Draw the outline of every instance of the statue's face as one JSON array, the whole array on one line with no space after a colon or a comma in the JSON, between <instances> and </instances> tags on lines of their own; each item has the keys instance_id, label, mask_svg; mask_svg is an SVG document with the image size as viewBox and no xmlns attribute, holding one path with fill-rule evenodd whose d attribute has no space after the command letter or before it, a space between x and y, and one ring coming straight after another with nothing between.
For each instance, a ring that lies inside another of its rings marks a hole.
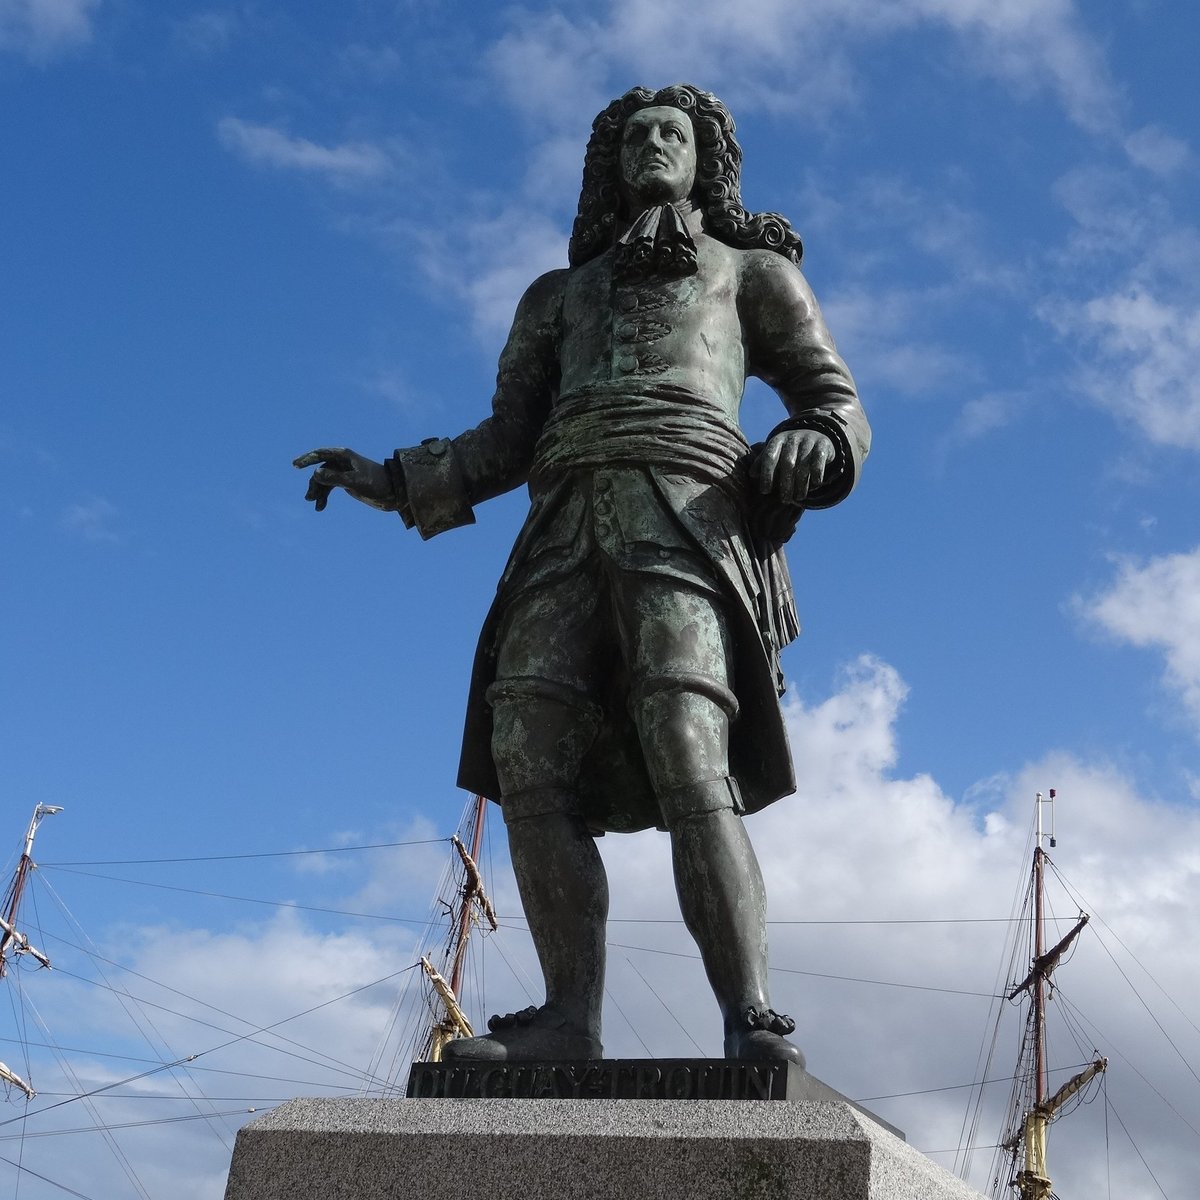
<instances>
[{"instance_id":1,"label":"statue's face","mask_svg":"<svg viewBox=\"0 0 1200 1200\"><path fill-rule=\"evenodd\" d=\"M676 202L686 199L691 193L695 180L697 157L694 130L688 115L670 105L640 109L630 116L623 127L620 154L622 193L633 206Z\"/></svg>"}]
</instances>

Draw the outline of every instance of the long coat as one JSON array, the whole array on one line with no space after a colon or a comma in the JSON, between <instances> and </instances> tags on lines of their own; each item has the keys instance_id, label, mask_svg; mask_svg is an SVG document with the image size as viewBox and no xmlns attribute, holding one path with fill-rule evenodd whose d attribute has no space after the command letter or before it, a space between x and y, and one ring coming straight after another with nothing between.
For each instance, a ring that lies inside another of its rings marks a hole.
<instances>
[{"instance_id":1,"label":"long coat","mask_svg":"<svg viewBox=\"0 0 1200 1200\"><path fill-rule=\"evenodd\" d=\"M851 492L869 447L870 432L851 377L835 348L800 270L774 251L734 249L697 231L699 269L693 277L627 283L613 279L611 250L577 268L544 275L524 294L500 362L492 416L453 440L434 439L398 452L388 464L405 502L400 514L426 538L473 520L472 505L528 482L532 503L478 643L468 700L459 785L497 800L500 792L491 753L492 714L484 693L495 677L497 630L513 583L571 492L578 471L604 467L604 437L577 451L577 461L545 461L546 432L555 408L591 391L633 397L666 387L736 421L746 377L755 374L777 391L789 414L785 427L815 429L831 437L838 455L823 484L809 495L805 508L830 507ZM794 772L778 701L782 686L777 653L799 632L782 547L800 512L784 513L752 495L747 472L754 450L748 446L708 491L712 502L697 504L695 472L669 469L670 439L664 439L663 459L636 464L656 498L663 527L707 559L725 599L736 664L733 686L741 711L730 732L730 769L739 784L746 811L754 811L795 790ZM595 831L640 829L660 822L635 730L625 707L620 663L608 683L606 721L584 765L580 788L585 814Z\"/></svg>"}]
</instances>

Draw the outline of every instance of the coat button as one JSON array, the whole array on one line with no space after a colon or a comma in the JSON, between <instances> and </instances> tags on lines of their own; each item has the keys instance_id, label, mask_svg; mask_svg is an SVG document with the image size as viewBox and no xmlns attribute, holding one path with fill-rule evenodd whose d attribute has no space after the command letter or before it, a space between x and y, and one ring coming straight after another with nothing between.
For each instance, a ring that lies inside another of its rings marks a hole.
<instances>
[{"instance_id":1,"label":"coat button","mask_svg":"<svg viewBox=\"0 0 1200 1200\"><path fill-rule=\"evenodd\" d=\"M632 355L623 355L618 361L618 366L619 370L625 373L630 373L636 370L638 366L638 360L636 356Z\"/></svg>"},{"instance_id":2,"label":"coat button","mask_svg":"<svg viewBox=\"0 0 1200 1200\"><path fill-rule=\"evenodd\" d=\"M638 326L632 323L626 323L619 326L618 333L623 340L630 341L634 340L638 334Z\"/></svg>"},{"instance_id":3,"label":"coat button","mask_svg":"<svg viewBox=\"0 0 1200 1200\"><path fill-rule=\"evenodd\" d=\"M634 310L638 307L638 299L635 293L626 293L619 296L617 300L617 306L620 311L625 312L630 312Z\"/></svg>"}]
</instances>

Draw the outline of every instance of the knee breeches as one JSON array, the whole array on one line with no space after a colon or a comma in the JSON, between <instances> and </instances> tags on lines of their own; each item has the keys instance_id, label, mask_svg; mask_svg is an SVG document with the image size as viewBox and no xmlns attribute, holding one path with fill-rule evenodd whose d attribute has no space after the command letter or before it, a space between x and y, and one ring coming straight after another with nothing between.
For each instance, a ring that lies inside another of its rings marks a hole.
<instances>
[{"instance_id":1,"label":"knee breeches","mask_svg":"<svg viewBox=\"0 0 1200 1200\"><path fill-rule=\"evenodd\" d=\"M637 732L646 769L667 825L680 815L722 807L740 808L736 787L728 777L729 724L738 711L732 687L732 655L726 617L719 597L662 575L648 575L605 568L593 560L589 569L515 597L500 627L496 678L487 695L493 710L493 753L508 819L567 808L612 696L614 676L624 682L623 700Z\"/></svg>"}]
</instances>

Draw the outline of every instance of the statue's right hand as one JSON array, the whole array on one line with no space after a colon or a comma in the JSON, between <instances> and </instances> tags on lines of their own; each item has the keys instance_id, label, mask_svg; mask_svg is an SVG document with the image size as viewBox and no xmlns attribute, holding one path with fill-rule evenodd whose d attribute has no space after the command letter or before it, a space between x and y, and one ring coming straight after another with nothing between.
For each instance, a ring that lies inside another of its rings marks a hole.
<instances>
[{"instance_id":1,"label":"statue's right hand","mask_svg":"<svg viewBox=\"0 0 1200 1200\"><path fill-rule=\"evenodd\" d=\"M299 469L317 466L310 479L305 499L314 502L316 511L323 511L333 488L341 487L356 499L377 508L388 510L395 509L395 497L391 482L384 466L347 448L329 447L313 450L295 459L292 464Z\"/></svg>"}]
</instances>

